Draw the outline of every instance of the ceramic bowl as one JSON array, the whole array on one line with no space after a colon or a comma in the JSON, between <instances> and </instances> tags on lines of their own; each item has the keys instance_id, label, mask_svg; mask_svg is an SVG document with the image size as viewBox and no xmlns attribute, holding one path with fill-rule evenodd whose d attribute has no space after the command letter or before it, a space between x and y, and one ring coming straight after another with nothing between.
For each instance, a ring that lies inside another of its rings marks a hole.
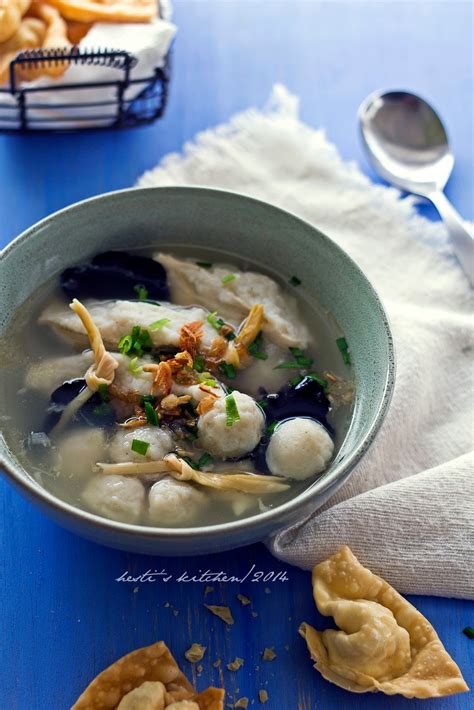
<instances>
[{"instance_id":1,"label":"ceramic bowl","mask_svg":"<svg viewBox=\"0 0 474 710\"><path fill-rule=\"evenodd\" d=\"M228 251L287 275L297 274L310 294L317 294L320 303L331 311L350 344L356 387L353 415L347 435L330 468L302 493L279 507L250 518L212 526L190 529L168 529L137 526L104 519L66 503L38 485L16 458L3 437L0 441L0 462L7 478L26 497L61 525L85 537L110 546L143 553L173 555L206 553L228 549L260 540L321 506L347 479L374 439L388 408L394 383L394 355L390 330L382 304L367 278L345 252L310 224L269 204L234 193L194 187L172 187L129 190L106 194L68 207L36 224L17 238L0 255L0 336L21 304L42 284L72 264L85 261L96 253L110 249L124 249L152 246L192 245Z\"/></svg>"}]
</instances>

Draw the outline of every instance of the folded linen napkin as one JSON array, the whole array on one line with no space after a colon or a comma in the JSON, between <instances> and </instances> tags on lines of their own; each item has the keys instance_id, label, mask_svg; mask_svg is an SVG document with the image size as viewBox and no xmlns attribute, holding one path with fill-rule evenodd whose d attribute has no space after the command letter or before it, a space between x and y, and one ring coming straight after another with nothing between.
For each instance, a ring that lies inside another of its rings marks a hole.
<instances>
[{"instance_id":1,"label":"folded linen napkin","mask_svg":"<svg viewBox=\"0 0 474 710\"><path fill-rule=\"evenodd\" d=\"M201 184L239 191L278 204L313 223L346 250L364 270L380 294L391 319L397 353L397 381L392 405L378 438L346 483L324 507L267 542L271 551L282 560L308 569L344 544L348 544L363 564L381 575L402 592L473 598L474 500L473 455L473 392L471 296L465 277L450 254L444 225L430 222L417 214L414 197L402 199L398 190L372 184L354 164L345 163L323 134L298 121L298 100L278 85L267 111L250 110L233 118L230 123L200 134L193 144L185 146L184 155L170 155L140 179L139 185Z\"/></svg>"}]
</instances>

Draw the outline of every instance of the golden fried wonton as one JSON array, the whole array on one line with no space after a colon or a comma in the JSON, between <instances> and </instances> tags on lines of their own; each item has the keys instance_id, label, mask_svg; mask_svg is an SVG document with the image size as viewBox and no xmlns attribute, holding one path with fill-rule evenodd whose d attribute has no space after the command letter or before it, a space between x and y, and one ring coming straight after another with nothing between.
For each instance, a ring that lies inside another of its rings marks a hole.
<instances>
[{"instance_id":1,"label":"golden fried wonton","mask_svg":"<svg viewBox=\"0 0 474 710\"><path fill-rule=\"evenodd\" d=\"M74 45L78 45L81 41L88 33L92 27L94 23L89 23L73 21L67 21L67 35L70 42Z\"/></svg>"},{"instance_id":2,"label":"golden fried wonton","mask_svg":"<svg viewBox=\"0 0 474 710\"><path fill-rule=\"evenodd\" d=\"M37 48L41 47L46 33L46 25L42 20L32 17L23 19L17 31L10 37L8 41L0 43L0 84L8 81L10 68L10 63L17 55L21 51L28 49Z\"/></svg>"},{"instance_id":3,"label":"golden fried wonton","mask_svg":"<svg viewBox=\"0 0 474 710\"><path fill-rule=\"evenodd\" d=\"M55 6L65 19L83 22L119 22L144 23L152 21L157 15L158 0L47 0Z\"/></svg>"},{"instance_id":4,"label":"golden fried wonton","mask_svg":"<svg viewBox=\"0 0 474 710\"><path fill-rule=\"evenodd\" d=\"M313 594L318 611L325 616L333 616L340 630L328 629L320 633L304 622L300 628L300 633L305 639L316 669L328 680L347 690L360 693L377 690L389 695L400 694L408 698L429 698L469 691L458 667L446 651L434 629L424 616L385 581L361 565L348 547L344 546L329 559L317 565L313 570Z\"/></svg>"},{"instance_id":5,"label":"golden fried wonton","mask_svg":"<svg viewBox=\"0 0 474 710\"><path fill-rule=\"evenodd\" d=\"M4 42L11 38L18 30L23 16L27 10L32 0L0 0L0 42Z\"/></svg>"},{"instance_id":6,"label":"golden fried wonton","mask_svg":"<svg viewBox=\"0 0 474 710\"><path fill-rule=\"evenodd\" d=\"M6 42L0 43L0 84L8 81L11 61L21 52L31 49L66 49L72 45L67 36L67 26L55 8L38 0L34 0L31 4L26 15L22 19L16 32ZM56 78L62 75L67 67L61 63L52 62L43 64L18 64L15 69L17 78L24 81L29 81L44 76Z\"/></svg>"},{"instance_id":7,"label":"golden fried wonton","mask_svg":"<svg viewBox=\"0 0 474 710\"><path fill-rule=\"evenodd\" d=\"M160 641L153 645L135 650L120 659L103 671L93 680L70 710L115 710L128 693L148 682L152 686L153 682L165 685L165 708L179 701L193 701L200 710L223 710L225 690L212 688L198 694L182 672L164 642Z\"/></svg>"}]
</instances>

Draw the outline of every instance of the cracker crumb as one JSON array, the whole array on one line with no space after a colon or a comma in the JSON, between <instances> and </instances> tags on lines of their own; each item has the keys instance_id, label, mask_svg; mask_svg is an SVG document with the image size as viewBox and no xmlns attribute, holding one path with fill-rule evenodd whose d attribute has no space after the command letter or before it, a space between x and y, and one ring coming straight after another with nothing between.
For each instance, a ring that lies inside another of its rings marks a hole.
<instances>
[{"instance_id":1,"label":"cracker crumb","mask_svg":"<svg viewBox=\"0 0 474 710\"><path fill-rule=\"evenodd\" d=\"M258 617L258 613L254 611L251 612L253 618L257 618Z\"/></svg>"},{"instance_id":2,"label":"cracker crumb","mask_svg":"<svg viewBox=\"0 0 474 710\"><path fill-rule=\"evenodd\" d=\"M206 598L206 596L214 591L214 587L210 586L206 586L206 587L204 591L204 595Z\"/></svg>"},{"instance_id":3,"label":"cracker crumb","mask_svg":"<svg viewBox=\"0 0 474 710\"><path fill-rule=\"evenodd\" d=\"M249 703L249 699L246 697L239 698L233 707L235 708L239 708L244 709L248 708Z\"/></svg>"},{"instance_id":4,"label":"cracker crumb","mask_svg":"<svg viewBox=\"0 0 474 710\"><path fill-rule=\"evenodd\" d=\"M284 647L286 651L289 651L290 649L289 643L288 645L287 643Z\"/></svg>"},{"instance_id":5,"label":"cracker crumb","mask_svg":"<svg viewBox=\"0 0 474 710\"><path fill-rule=\"evenodd\" d=\"M270 648L266 647L263 652L262 655L262 659L265 661L272 661L278 656L275 652L273 647Z\"/></svg>"},{"instance_id":6,"label":"cracker crumb","mask_svg":"<svg viewBox=\"0 0 474 710\"><path fill-rule=\"evenodd\" d=\"M210 605L204 604L205 607L215 615L217 616L228 625L234 625L234 620L231 611L229 607L225 606Z\"/></svg>"},{"instance_id":7,"label":"cracker crumb","mask_svg":"<svg viewBox=\"0 0 474 710\"><path fill-rule=\"evenodd\" d=\"M265 587L264 590L265 594L271 594L271 589L269 587Z\"/></svg>"},{"instance_id":8,"label":"cracker crumb","mask_svg":"<svg viewBox=\"0 0 474 710\"><path fill-rule=\"evenodd\" d=\"M164 605L165 608L169 608L171 606L169 602L166 602Z\"/></svg>"},{"instance_id":9,"label":"cracker crumb","mask_svg":"<svg viewBox=\"0 0 474 710\"><path fill-rule=\"evenodd\" d=\"M133 593L137 593L139 591L139 587L138 586L134 587L133 592Z\"/></svg>"},{"instance_id":10,"label":"cracker crumb","mask_svg":"<svg viewBox=\"0 0 474 710\"><path fill-rule=\"evenodd\" d=\"M249 598L242 594L238 594L237 597L240 602L242 606L246 606L251 604L251 600Z\"/></svg>"},{"instance_id":11,"label":"cracker crumb","mask_svg":"<svg viewBox=\"0 0 474 710\"><path fill-rule=\"evenodd\" d=\"M265 704L268 701L269 697L267 692L265 689L261 689L258 693L259 700L261 704Z\"/></svg>"},{"instance_id":12,"label":"cracker crumb","mask_svg":"<svg viewBox=\"0 0 474 710\"><path fill-rule=\"evenodd\" d=\"M202 673L203 669L203 666L200 664L196 666L198 674L199 673Z\"/></svg>"},{"instance_id":13,"label":"cracker crumb","mask_svg":"<svg viewBox=\"0 0 474 710\"><path fill-rule=\"evenodd\" d=\"M242 658L236 657L235 660L227 664L227 668L231 671L237 671L244 665L244 661Z\"/></svg>"},{"instance_id":14,"label":"cracker crumb","mask_svg":"<svg viewBox=\"0 0 474 710\"><path fill-rule=\"evenodd\" d=\"M179 610L175 609L173 609L173 614L176 618L179 614Z\"/></svg>"},{"instance_id":15,"label":"cracker crumb","mask_svg":"<svg viewBox=\"0 0 474 710\"><path fill-rule=\"evenodd\" d=\"M189 662L194 663L201 661L204 656L207 647L201 645L197 643L193 643L191 646L184 654L185 657Z\"/></svg>"},{"instance_id":16,"label":"cracker crumb","mask_svg":"<svg viewBox=\"0 0 474 710\"><path fill-rule=\"evenodd\" d=\"M217 658L212 664L214 668L220 668L222 662L220 658Z\"/></svg>"}]
</instances>

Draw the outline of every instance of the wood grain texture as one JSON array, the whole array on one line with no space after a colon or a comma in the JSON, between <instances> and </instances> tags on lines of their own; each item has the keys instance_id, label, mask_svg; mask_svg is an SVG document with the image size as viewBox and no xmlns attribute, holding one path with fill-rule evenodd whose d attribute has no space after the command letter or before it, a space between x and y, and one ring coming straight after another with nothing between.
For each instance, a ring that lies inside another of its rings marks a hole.
<instances>
[{"instance_id":1,"label":"wood grain texture","mask_svg":"<svg viewBox=\"0 0 474 710\"><path fill-rule=\"evenodd\" d=\"M4 244L36 220L61 207L94 194L131 185L142 172L196 133L253 104L264 105L274 81L281 81L301 97L301 116L312 125L323 125L344 156L365 163L358 140L354 111L367 93L380 86L412 88L438 105L450 129L458 163L447 191L462 214L473 219L472 67L470 52L473 5L469 2L316 2L312 0L175 0L178 31L174 54L174 76L168 113L156 126L129 132L60 136L0 137L0 245ZM39 514L2 480L0 484L1 527L0 557L0 710L65 710L99 671L129 650L163 638L200 689L211 683L225 682L231 702L244 695L258 708L257 690L265 688L269 695L268 710L397 710L435 707L439 710L466 710L473 705L472 694L435 701L409 701L398 698L351 695L326 683L313 671L302 639L296 633L302 619L323 627L329 623L314 612L309 574L277 563L261 544L214 557L187 559L150 558L101 548L65 532ZM412 600L434 625L450 653L461 667L469 685L474 686L474 644L460 632L465 625L474 626L474 604L462 601L419 597ZM287 569L289 582L214 584L214 592L204 599L205 584L161 583L124 584L114 580L127 570L133 575L164 568L175 577L187 570L190 574L209 568L241 576L253 564L266 572ZM182 655L194 640L208 647L200 676ZM237 623L229 628L203 608L203 603L230 605ZM235 674L224 667L238 655L246 662ZM268 663L260 658L265 646L274 647L278 658ZM252 598L252 607L242 607L235 596L240 592ZM220 671L211 665L219 657L223 662Z\"/></svg>"}]
</instances>

